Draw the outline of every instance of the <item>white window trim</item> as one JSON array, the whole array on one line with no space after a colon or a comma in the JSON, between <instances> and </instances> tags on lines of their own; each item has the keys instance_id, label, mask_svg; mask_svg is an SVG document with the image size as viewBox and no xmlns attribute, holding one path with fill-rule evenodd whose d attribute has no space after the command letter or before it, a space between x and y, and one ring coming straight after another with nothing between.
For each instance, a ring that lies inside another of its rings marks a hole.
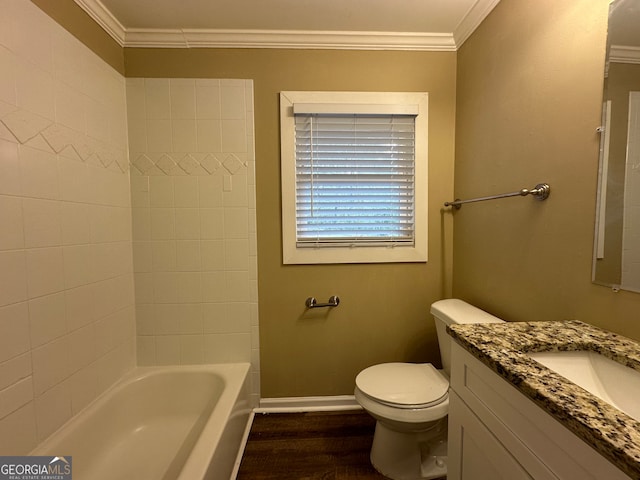
<instances>
[{"instance_id":1,"label":"white window trim","mask_svg":"<svg viewBox=\"0 0 640 480\"><path fill-rule=\"evenodd\" d=\"M289 91L280 93L281 148L282 214L283 250L283 264L292 264L369 263L427 262L427 232L428 150L427 146L428 128L428 93L406 92L296 92ZM386 113L401 106L417 108L415 127L416 135L415 142L415 241L413 246L342 246L338 247L298 248L296 244L296 219L295 192L296 186L295 163L295 133L294 104L304 104L304 109L312 105L322 110L322 105L330 105L335 112L336 105L352 113L373 112Z\"/></svg>"}]
</instances>

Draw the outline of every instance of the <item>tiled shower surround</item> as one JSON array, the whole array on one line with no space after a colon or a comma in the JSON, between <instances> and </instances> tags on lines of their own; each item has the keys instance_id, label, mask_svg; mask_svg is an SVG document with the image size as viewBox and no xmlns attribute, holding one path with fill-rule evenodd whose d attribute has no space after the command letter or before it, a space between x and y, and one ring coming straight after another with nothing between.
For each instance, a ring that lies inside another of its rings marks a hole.
<instances>
[{"instance_id":1,"label":"tiled shower surround","mask_svg":"<svg viewBox=\"0 0 640 480\"><path fill-rule=\"evenodd\" d=\"M27 0L0 0L0 203L0 453L24 455L135 365L135 317L131 238L131 217L127 147L125 79Z\"/></svg>"},{"instance_id":2,"label":"tiled shower surround","mask_svg":"<svg viewBox=\"0 0 640 480\"><path fill-rule=\"evenodd\" d=\"M256 403L259 389L258 356L257 279L253 122L253 86L251 80L170 79L128 78L127 88L133 217L133 240L136 300L138 363L144 365L253 362L252 379Z\"/></svg>"},{"instance_id":3,"label":"tiled shower surround","mask_svg":"<svg viewBox=\"0 0 640 480\"><path fill-rule=\"evenodd\" d=\"M259 387L252 106L251 81L125 79L29 1L23 0L0 0L0 295L0 453L24 455L137 364L151 364L253 361L253 393L257 402Z\"/></svg>"}]
</instances>

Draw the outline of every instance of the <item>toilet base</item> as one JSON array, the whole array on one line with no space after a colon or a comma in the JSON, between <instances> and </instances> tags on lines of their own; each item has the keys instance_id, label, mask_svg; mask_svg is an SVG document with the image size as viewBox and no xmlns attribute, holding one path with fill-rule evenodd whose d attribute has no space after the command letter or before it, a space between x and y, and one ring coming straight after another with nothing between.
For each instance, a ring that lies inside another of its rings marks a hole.
<instances>
[{"instance_id":1,"label":"toilet base","mask_svg":"<svg viewBox=\"0 0 640 480\"><path fill-rule=\"evenodd\" d=\"M399 432L391 429L378 420L376 424L374 439L370 457L372 465L380 473L393 480L422 480L433 479L446 476L447 470L447 417L435 422L434 426L424 432Z\"/></svg>"}]
</instances>

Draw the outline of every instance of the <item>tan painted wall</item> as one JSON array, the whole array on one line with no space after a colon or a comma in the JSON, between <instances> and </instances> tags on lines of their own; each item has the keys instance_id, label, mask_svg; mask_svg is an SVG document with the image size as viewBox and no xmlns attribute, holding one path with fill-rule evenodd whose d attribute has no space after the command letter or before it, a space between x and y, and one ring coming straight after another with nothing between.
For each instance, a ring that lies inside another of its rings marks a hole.
<instances>
[{"instance_id":1,"label":"tan painted wall","mask_svg":"<svg viewBox=\"0 0 640 480\"><path fill-rule=\"evenodd\" d=\"M375 52L276 50L175 50L125 49L126 76L249 78L254 79L255 111L259 301L262 397L352 394L355 375L365 366L384 361L439 361L434 323L429 314L429 304L447 294L450 264L442 260L450 254L451 234L444 241L440 205L452 196L456 53ZM429 129L429 263L422 264L283 266L281 250L279 92L285 90L428 91L430 96ZM313 295L323 302L334 294L341 297L339 308L305 313L304 300Z\"/></svg>"},{"instance_id":2,"label":"tan painted wall","mask_svg":"<svg viewBox=\"0 0 640 480\"><path fill-rule=\"evenodd\" d=\"M456 130L456 161L455 188L457 196L464 197L515 190L546 180L552 187L551 198L540 203L530 198L509 199L463 207L455 216L453 294L511 320L577 318L640 339L640 295L626 292L613 293L611 289L591 284L591 271L598 154L598 137L594 130L600 123L608 0L575 0L559 2L552 0L503 0L459 51Z\"/></svg>"}]
</instances>

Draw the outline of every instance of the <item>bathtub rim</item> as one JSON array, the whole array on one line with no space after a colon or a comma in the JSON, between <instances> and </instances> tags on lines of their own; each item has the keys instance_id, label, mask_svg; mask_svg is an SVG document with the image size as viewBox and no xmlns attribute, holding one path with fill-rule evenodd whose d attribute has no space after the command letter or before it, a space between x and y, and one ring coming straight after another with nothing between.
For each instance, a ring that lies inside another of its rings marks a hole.
<instances>
[{"instance_id":1,"label":"bathtub rim","mask_svg":"<svg viewBox=\"0 0 640 480\"><path fill-rule=\"evenodd\" d=\"M247 362L232 363L154 366L140 366L130 369L119 379L59 427L30 451L28 455L48 455L50 444L64 440L87 417L93 414L125 388L146 378L159 375L193 372L215 373L223 379L224 387L198 438L185 462L176 480L200 478L204 479L231 415L236 410L241 411L245 410L248 419L251 408L248 387L251 364ZM244 389L247 398L241 398ZM245 409L241 407L246 402ZM236 462L234 457L231 462Z\"/></svg>"}]
</instances>

